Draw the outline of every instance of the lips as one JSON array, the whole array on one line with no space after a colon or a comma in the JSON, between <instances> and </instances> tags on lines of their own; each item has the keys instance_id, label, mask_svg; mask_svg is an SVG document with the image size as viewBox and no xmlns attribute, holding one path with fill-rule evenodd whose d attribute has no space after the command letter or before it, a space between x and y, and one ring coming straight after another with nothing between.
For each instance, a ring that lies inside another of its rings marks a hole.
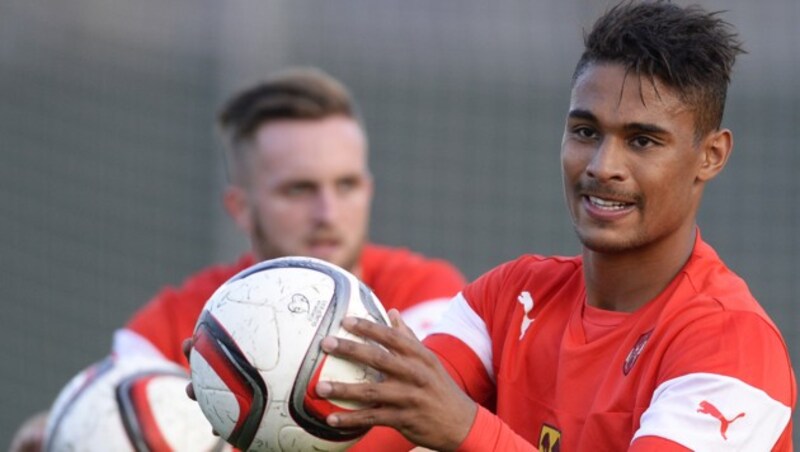
<instances>
[{"instance_id":1,"label":"lips","mask_svg":"<svg viewBox=\"0 0 800 452\"><path fill-rule=\"evenodd\" d=\"M581 197L584 209L590 217L596 220L606 222L617 220L631 213L636 208L636 203L592 195L582 195Z\"/></svg>"},{"instance_id":2,"label":"lips","mask_svg":"<svg viewBox=\"0 0 800 452\"><path fill-rule=\"evenodd\" d=\"M307 243L313 246L318 245L327 245L331 246L340 244L342 240L339 236L329 235L315 235L308 238Z\"/></svg>"},{"instance_id":3,"label":"lips","mask_svg":"<svg viewBox=\"0 0 800 452\"><path fill-rule=\"evenodd\" d=\"M308 244L312 248L331 248L339 246L340 243L337 241L313 241Z\"/></svg>"},{"instance_id":4,"label":"lips","mask_svg":"<svg viewBox=\"0 0 800 452\"><path fill-rule=\"evenodd\" d=\"M607 199L589 195L588 195L583 198L589 201L587 202L594 207L603 210L614 211L623 210L628 207L634 204L626 202Z\"/></svg>"},{"instance_id":5,"label":"lips","mask_svg":"<svg viewBox=\"0 0 800 452\"><path fill-rule=\"evenodd\" d=\"M338 250L342 243L340 239L329 237L319 237L308 240L307 245L311 254L317 257L328 257L337 250Z\"/></svg>"}]
</instances>

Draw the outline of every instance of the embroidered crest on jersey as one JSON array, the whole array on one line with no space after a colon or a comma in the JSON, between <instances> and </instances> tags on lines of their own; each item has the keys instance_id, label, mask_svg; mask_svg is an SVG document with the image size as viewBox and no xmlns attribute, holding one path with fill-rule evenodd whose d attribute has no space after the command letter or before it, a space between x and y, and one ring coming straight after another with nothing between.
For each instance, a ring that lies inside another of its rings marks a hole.
<instances>
[{"instance_id":1,"label":"embroidered crest on jersey","mask_svg":"<svg viewBox=\"0 0 800 452\"><path fill-rule=\"evenodd\" d=\"M557 429L544 423L540 433L539 443L538 448L540 452L560 452L560 444L561 432Z\"/></svg>"},{"instance_id":2,"label":"embroidered crest on jersey","mask_svg":"<svg viewBox=\"0 0 800 452\"><path fill-rule=\"evenodd\" d=\"M529 317L530 314L533 309L534 305L534 301L531 295L528 291L524 291L519 294L517 301L522 304L523 308L523 316L521 325L520 330L519 340L523 340L522 339L525 333L532 323L533 323L534 319Z\"/></svg>"},{"instance_id":3,"label":"embroidered crest on jersey","mask_svg":"<svg viewBox=\"0 0 800 452\"><path fill-rule=\"evenodd\" d=\"M640 336L630 351L625 360L623 364L623 374L627 376L638 359L645 346L649 339L652 333L652 329Z\"/></svg>"},{"instance_id":4,"label":"embroidered crest on jersey","mask_svg":"<svg viewBox=\"0 0 800 452\"><path fill-rule=\"evenodd\" d=\"M728 441L726 434L729 427L733 422L740 418L745 416L745 412L742 412L730 419L726 419L716 406L705 400L700 402L697 412L712 416L720 422L720 433L724 440Z\"/></svg>"}]
</instances>

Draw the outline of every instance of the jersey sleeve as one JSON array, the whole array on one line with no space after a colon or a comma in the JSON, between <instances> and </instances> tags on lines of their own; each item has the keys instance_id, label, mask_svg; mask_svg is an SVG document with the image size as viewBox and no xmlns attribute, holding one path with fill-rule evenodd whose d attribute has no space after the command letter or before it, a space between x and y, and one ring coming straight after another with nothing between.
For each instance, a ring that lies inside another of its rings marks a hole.
<instances>
[{"instance_id":1,"label":"jersey sleeve","mask_svg":"<svg viewBox=\"0 0 800 452\"><path fill-rule=\"evenodd\" d=\"M478 412L469 433L457 450L461 452L536 452L539 450L535 446L527 442L500 419L483 407L479 407Z\"/></svg>"},{"instance_id":2,"label":"jersey sleeve","mask_svg":"<svg viewBox=\"0 0 800 452\"><path fill-rule=\"evenodd\" d=\"M425 269L417 269L416 274L407 282L407 287L402 289L406 294L401 296L408 302L401 311L404 322L412 329L418 338L423 339L428 335L435 324L439 321L446 310L450 299L464 287L465 281L463 277L454 267L443 261L435 260L428 262Z\"/></svg>"},{"instance_id":3,"label":"jersey sleeve","mask_svg":"<svg viewBox=\"0 0 800 452\"><path fill-rule=\"evenodd\" d=\"M404 452L412 450L415 446L397 431L389 427L380 426L376 426L371 428L365 436L348 449L348 452L372 452L376 451L387 452Z\"/></svg>"},{"instance_id":4,"label":"jersey sleeve","mask_svg":"<svg viewBox=\"0 0 800 452\"><path fill-rule=\"evenodd\" d=\"M373 246L365 248L363 260L364 280L373 290L387 310L394 308L400 311L404 321L420 339L428 335L432 326L440 319L447 306L447 302L463 288L466 282L462 274L449 262L438 259L431 259L404 249Z\"/></svg>"},{"instance_id":5,"label":"jersey sleeve","mask_svg":"<svg viewBox=\"0 0 800 452\"><path fill-rule=\"evenodd\" d=\"M680 331L671 342L664 356L657 386L650 404L641 417L640 427L634 435L633 445L647 437L663 438L694 450L791 450L783 446L791 443L791 413L795 403L795 382L786 347L774 326L754 312L722 312L697 319Z\"/></svg>"},{"instance_id":6,"label":"jersey sleeve","mask_svg":"<svg viewBox=\"0 0 800 452\"><path fill-rule=\"evenodd\" d=\"M465 287L463 291L463 296L470 308L484 323L492 341L497 335L498 343L501 336L505 336L508 319L516 305L516 294L511 298L512 302L508 303L508 294L514 291L513 287L517 286L520 282L516 270L518 265L523 262L525 258L507 262L487 272Z\"/></svg>"},{"instance_id":7,"label":"jersey sleeve","mask_svg":"<svg viewBox=\"0 0 800 452\"><path fill-rule=\"evenodd\" d=\"M393 248L373 245L369 245L362 251L362 280L373 290L387 310L393 308L402 312L416 305L431 300L450 299L464 287L465 280L462 274L449 262L439 259L431 259L402 248Z\"/></svg>"},{"instance_id":8,"label":"jersey sleeve","mask_svg":"<svg viewBox=\"0 0 800 452\"><path fill-rule=\"evenodd\" d=\"M663 438L652 436L647 436L636 439L628 450L628 452L692 452L691 450L677 443Z\"/></svg>"},{"instance_id":9,"label":"jersey sleeve","mask_svg":"<svg viewBox=\"0 0 800 452\"><path fill-rule=\"evenodd\" d=\"M466 438L456 450L460 452L537 452L538 450L535 446L527 442L517 434L500 419L485 408L479 406L474 422ZM367 452L371 451L396 452L413 450L415 446L396 431L385 427L374 427L365 437L348 450L352 452Z\"/></svg>"},{"instance_id":10,"label":"jersey sleeve","mask_svg":"<svg viewBox=\"0 0 800 452\"><path fill-rule=\"evenodd\" d=\"M502 420L490 411L495 401L495 366L494 357L508 328L492 327L507 322L508 315L513 307L497 302L503 292L502 290L511 276L515 263L511 262L495 268L464 288L463 292L454 298L441 322L435 327L434 331L424 342L437 356L459 386L480 406L470 431L458 450L467 452L474 451L537 451L535 447L516 433Z\"/></svg>"},{"instance_id":11,"label":"jersey sleeve","mask_svg":"<svg viewBox=\"0 0 800 452\"><path fill-rule=\"evenodd\" d=\"M181 349L183 340L191 336L193 332L195 323L203 304L197 307L182 301L180 294L174 289L168 288L163 290L136 312L125 327L148 341L169 360L188 368L188 363Z\"/></svg>"},{"instance_id":12,"label":"jersey sleeve","mask_svg":"<svg viewBox=\"0 0 800 452\"><path fill-rule=\"evenodd\" d=\"M181 285L176 287L170 286L164 288L146 304L137 311L124 328L148 341L168 359L188 369L188 362L182 351L182 342L193 335L195 325L202 309L209 298L220 286L232 276L253 263L251 255L244 255L236 263L229 265L215 265L204 269L186 279Z\"/></svg>"},{"instance_id":13,"label":"jersey sleeve","mask_svg":"<svg viewBox=\"0 0 800 452\"><path fill-rule=\"evenodd\" d=\"M408 299L414 304L431 300L439 300L443 299L448 300L460 291L466 283L465 279L461 273L454 267L450 264L441 260L430 260L424 268L419 270L411 282L413 287L409 289Z\"/></svg>"},{"instance_id":14,"label":"jersey sleeve","mask_svg":"<svg viewBox=\"0 0 800 452\"><path fill-rule=\"evenodd\" d=\"M132 330L125 328L115 330L113 337L112 346L112 354L121 358L134 357L153 358L151 359L162 360L166 359L163 353L154 346L151 342Z\"/></svg>"},{"instance_id":15,"label":"jersey sleeve","mask_svg":"<svg viewBox=\"0 0 800 452\"><path fill-rule=\"evenodd\" d=\"M440 321L431 329L431 335L442 334L455 338L466 346L466 350L482 364L486 377L494 383L495 369L494 357L503 341L501 336L506 333L507 319L514 306L496 302L513 263L507 263L493 269L466 286L449 304L447 310ZM454 355L445 349L433 350L442 356L447 357ZM458 373L466 370L458 367Z\"/></svg>"}]
</instances>

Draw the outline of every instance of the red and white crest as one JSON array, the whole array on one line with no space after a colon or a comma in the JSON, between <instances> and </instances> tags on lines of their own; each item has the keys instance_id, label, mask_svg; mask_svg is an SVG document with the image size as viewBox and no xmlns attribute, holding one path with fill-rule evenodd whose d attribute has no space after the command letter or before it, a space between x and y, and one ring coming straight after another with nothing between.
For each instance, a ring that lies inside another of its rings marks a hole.
<instances>
[{"instance_id":1,"label":"red and white crest","mask_svg":"<svg viewBox=\"0 0 800 452\"><path fill-rule=\"evenodd\" d=\"M638 359L645 346L649 339L652 333L652 329L640 336L625 359L623 366L623 374L627 376Z\"/></svg>"}]
</instances>

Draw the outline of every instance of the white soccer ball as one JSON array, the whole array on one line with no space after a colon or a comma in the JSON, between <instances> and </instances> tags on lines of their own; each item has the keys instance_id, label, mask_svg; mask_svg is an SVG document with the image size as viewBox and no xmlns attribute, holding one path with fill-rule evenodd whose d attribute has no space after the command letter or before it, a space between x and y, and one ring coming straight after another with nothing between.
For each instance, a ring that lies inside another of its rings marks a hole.
<instances>
[{"instance_id":1,"label":"white soccer ball","mask_svg":"<svg viewBox=\"0 0 800 452\"><path fill-rule=\"evenodd\" d=\"M344 430L327 426L324 417L333 412L364 408L351 402L319 399L314 391L318 381L364 382L377 380L381 376L373 369L322 353L319 343L325 336L332 335L356 341L364 341L340 328L344 316L360 317L388 325L386 312L374 294L352 274L337 266L318 259L302 257L287 257L262 262L242 271L222 285L207 302L196 326L190 360L192 384L199 404L216 431L231 444L242 450L267 451L337 451L352 445L366 430Z\"/></svg>"},{"instance_id":2,"label":"white soccer ball","mask_svg":"<svg viewBox=\"0 0 800 452\"><path fill-rule=\"evenodd\" d=\"M119 451L143 452L178 451L190 452L231 450L231 447L212 434L212 428L196 404L186 396L185 389L190 380L186 372L177 365L165 360L134 358L119 359L111 356L90 366L73 377L61 391L52 407L45 432L45 452L78 451L82 452Z\"/></svg>"}]
</instances>

